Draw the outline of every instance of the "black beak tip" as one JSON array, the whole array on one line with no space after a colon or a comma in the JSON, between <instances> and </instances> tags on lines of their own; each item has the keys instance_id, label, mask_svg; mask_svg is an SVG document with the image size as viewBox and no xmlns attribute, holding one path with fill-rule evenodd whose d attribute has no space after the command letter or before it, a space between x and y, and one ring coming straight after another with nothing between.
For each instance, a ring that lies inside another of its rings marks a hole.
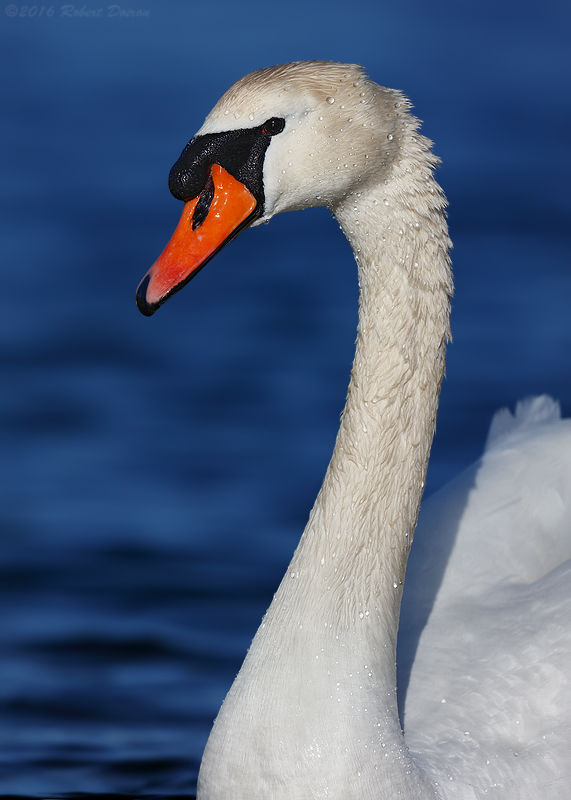
<instances>
[{"instance_id":1,"label":"black beak tip","mask_svg":"<svg viewBox=\"0 0 571 800\"><path fill-rule=\"evenodd\" d=\"M136 303L139 310L143 315L149 317L153 315L158 308L160 304L149 304L146 299L146 292L151 277L148 274L142 281L139 286L136 293Z\"/></svg>"}]
</instances>

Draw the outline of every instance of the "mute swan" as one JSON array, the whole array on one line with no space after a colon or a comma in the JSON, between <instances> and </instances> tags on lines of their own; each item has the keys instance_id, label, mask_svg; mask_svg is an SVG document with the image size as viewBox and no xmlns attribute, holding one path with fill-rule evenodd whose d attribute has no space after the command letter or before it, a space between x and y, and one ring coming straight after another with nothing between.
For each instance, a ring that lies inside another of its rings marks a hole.
<instances>
[{"instance_id":1,"label":"mute swan","mask_svg":"<svg viewBox=\"0 0 571 800\"><path fill-rule=\"evenodd\" d=\"M403 735L397 709L395 660L403 581L422 494L443 372L452 288L444 197L432 174L437 161L401 93L374 85L357 66L309 61L260 70L238 81L220 100L170 172L170 189L186 205L172 240L142 282L136 295L140 310L148 316L191 279L208 260L243 228L265 222L279 212L324 204L334 213L354 252L359 271L360 303L356 353L345 407L332 459L299 546L216 720L203 757L198 784L199 800L251 800L485 798L544 799L571 796L570 726L571 428L547 397L523 404L514 417L503 411L494 422L490 443L480 464L427 504L411 564L402 622L411 632L402 649L407 693Z\"/></svg>"}]
</instances>

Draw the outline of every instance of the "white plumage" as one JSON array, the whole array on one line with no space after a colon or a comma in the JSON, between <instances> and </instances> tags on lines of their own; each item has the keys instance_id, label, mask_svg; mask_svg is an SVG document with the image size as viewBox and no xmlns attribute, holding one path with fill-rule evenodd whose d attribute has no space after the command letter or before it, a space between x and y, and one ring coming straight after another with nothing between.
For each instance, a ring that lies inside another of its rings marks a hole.
<instances>
[{"instance_id":1,"label":"white plumage","mask_svg":"<svg viewBox=\"0 0 571 800\"><path fill-rule=\"evenodd\" d=\"M571 420L561 420L558 405L545 396L519 404L514 417L505 408L494 417L485 453L478 463L434 496L423 507L407 572L401 636L404 680L414 655L406 701L405 740L417 759L441 786L444 797L563 798L570 794L571 694L570 665L571 575ZM427 608L432 611L424 628ZM413 649L420 633L418 651Z\"/></svg>"},{"instance_id":2,"label":"white plumage","mask_svg":"<svg viewBox=\"0 0 571 800\"><path fill-rule=\"evenodd\" d=\"M261 222L282 211L324 205L333 211L352 247L359 267L360 305L356 353L346 406L330 466L297 551L217 719L204 755L198 787L199 800L254 800L476 798L552 800L571 796L570 709L571 422L561 421L554 402L542 397L519 407L515 420L505 411L496 417L486 453L478 464L426 504L408 572L401 628L402 686L406 691L403 737L397 711L395 655L404 574L421 498L442 376L452 288L444 198L433 176L435 161L404 96L370 82L358 67L309 61L262 70L239 81L217 104L199 133L207 134L254 127L273 117L285 119L285 128L269 144L263 165L264 207Z\"/></svg>"}]
</instances>

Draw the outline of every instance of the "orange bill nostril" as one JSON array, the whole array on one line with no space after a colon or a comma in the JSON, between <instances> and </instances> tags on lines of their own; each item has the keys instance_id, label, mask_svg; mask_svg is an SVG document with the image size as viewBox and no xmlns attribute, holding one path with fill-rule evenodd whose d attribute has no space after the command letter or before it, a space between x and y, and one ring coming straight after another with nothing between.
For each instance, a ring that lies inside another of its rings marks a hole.
<instances>
[{"instance_id":1,"label":"orange bill nostril","mask_svg":"<svg viewBox=\"0 0 571 800\"><path fill-rule=\"evenodd\" d=\"M214 193L215 189L211 174L210 172L205 186L199 197L197 204L192 217L192 230L195 230L203 224L207 216L214 197Z\"/></svg>"}]
</instances>

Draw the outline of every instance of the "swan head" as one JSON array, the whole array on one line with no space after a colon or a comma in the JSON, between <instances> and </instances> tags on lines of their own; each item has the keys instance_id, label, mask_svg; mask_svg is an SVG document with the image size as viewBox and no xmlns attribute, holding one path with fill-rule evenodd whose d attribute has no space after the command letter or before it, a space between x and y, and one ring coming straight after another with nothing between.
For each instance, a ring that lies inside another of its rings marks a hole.
<instances>
[{"instance_id":1,"label":"swan head","mask_svg":"<svg viewBox=\"0 0 571 800\"><path fill-rule=\"evenodd\" d=\"M382 170L389 172L398 152L403 125L409 103L397 92L382 88L370 81L359 66L315 61L288 64L259 70L242 78L223 95L173 167L168 180L172 194L185 202L182 218L168 246L144 278L137 291L137 304L142 314L149 315L186 284L226 244L248 226L266 222L277 213L323 205L335 212L338 205L370 182L382 180Z\"/></svg>"}]
</instances>

